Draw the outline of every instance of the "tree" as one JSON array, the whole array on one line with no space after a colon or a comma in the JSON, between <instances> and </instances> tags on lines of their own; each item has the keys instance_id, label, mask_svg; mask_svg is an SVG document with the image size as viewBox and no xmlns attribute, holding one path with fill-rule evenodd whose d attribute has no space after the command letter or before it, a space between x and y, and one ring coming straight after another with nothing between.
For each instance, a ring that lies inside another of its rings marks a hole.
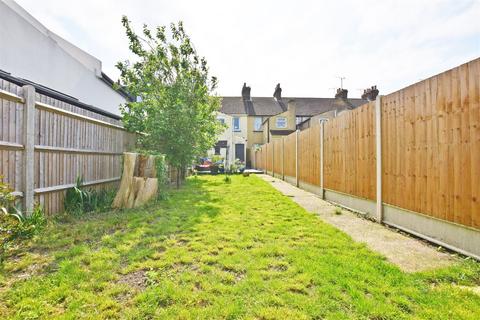
<instances>
[{"instance_id":1,"label":"tree","mask_svg":"<svg viewBox=\"0 0 480 320\"><path fill-rule=\"evenodd\" d=\"M220 98L214 95L218 79L209 76L209 71L205 57L199 57L184 29L182 22L170 24L170 33L165 26L159 26L153 31L143 24L142 36L137 35L133 29L128 18L124 15L122 22L128 38L130 51L136 56L136 62L124 61L116 64L121 73L119 85L123 86L129 93L137 98L135 102L129 102L120 107L124 124L128 131L139 132L139 143L144 149L165 154L167 162L180 172L198 156L203 154L214 145L217 135L225 128L216 118L216 113L220 107ZM180 182L177 177L177 187Z\"/></svg>"}]
</instances>

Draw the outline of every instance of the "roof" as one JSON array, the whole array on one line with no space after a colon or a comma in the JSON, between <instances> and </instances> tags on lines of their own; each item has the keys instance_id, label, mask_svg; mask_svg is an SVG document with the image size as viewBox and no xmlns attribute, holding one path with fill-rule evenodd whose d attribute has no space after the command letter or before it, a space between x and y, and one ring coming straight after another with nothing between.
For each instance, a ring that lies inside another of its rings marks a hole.
<instances>
[{"instance_id":1,"label":"roof","mask_svg":"<svg viewBox=\"0 0 480 320\"><path fill-rule=\"evenodd\" d=\"M11 74L4 71L0 69L0 79L3 79L13 83L19 86L31 85L35 88L36 92L67 103L81 108L86 110L91 111L116 120L121 120L122 118L117 115L91 105L83 103L76 98L65 94L58 91L39 84L28 80L17 77L12 76Z\"/></svg>"},{"instance_id":2,"label":"roof","mask_svg":"<svg viewBox=\"0 0 480 320\"><path fill-rule=\"evenodd\" d=\"M296 116L310 116L336 109L352 109L369 102L366 100L354 98L345 100L333 98L301 98L285 97L278 101L272 97L254 97L249 101L242 100L242 97L222 97L222 103L221 112L227 114L243 114L261 116L272 116L283 112L287 110L288 101L293 100L296 107Z\"/></svg>"},{"instance_id":3,"label":"roof","mask_svg":"<svg viewBox=\"0 0 480 320\"><path fill-rule=\"evenodd\" d=\"M270 133L273 135L288 135L296 131L297 130L270 130Z\"/></svg>"}]
</instances>

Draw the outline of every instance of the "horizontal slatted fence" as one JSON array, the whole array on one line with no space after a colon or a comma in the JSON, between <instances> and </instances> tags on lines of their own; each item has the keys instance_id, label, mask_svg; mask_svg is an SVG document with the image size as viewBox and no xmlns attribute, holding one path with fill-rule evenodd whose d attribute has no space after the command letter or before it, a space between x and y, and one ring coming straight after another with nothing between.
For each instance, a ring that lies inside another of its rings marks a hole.
<instances>
[{"instance_id":1,"label":"horizontal slatted fence","mask_svg":"<svg viewBox=\"0 0 480 320\"><path fill-rule=\"evenodd\" d=\"M33 181L26 181L33 184L35 201L43 206L47 214L52 214L63 211L63 199L66 189L74 184L78 176L83 178L84 183L92 188L103 188L111 186L117 183L121 174L122 153L134 145L135 137L124 130L118 120L36 93L35 98L34 123L34 140ZM0 80L1 89L6 93L0 98L1 127L0 132L0 175L4 176L4 180L9 184L21 195L25 189L24 168L24 132L26 123L24 117L26 104L17 102L13 102L7 93L12 93L20 97L24 95L23 88L4 80Z\"/></svg>"}]
</instances>

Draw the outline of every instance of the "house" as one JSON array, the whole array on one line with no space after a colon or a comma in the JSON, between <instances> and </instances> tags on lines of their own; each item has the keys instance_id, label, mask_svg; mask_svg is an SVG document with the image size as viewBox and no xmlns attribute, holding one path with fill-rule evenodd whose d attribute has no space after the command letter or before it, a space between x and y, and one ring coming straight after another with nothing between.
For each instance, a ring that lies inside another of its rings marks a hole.
<instances>
[{"instance_id":1,"label":"house","mask_svg":"<svg viewBox=\"0 0 480 320\"><path fill-rule=\"evenodd\" d=\"M228 154L227 163L232 163L236 158L246 162L247 166L250 165L252 150L267 142L294 132L299 124L307 122L311 117L328 112L342 112L346 110L351 110L369 101L365 99L347 98L348 91L340 88L334 98L314 98L292 97L282 97L282 89L278 83L272 97L251 97L251 88L244 84L242 90L242 95L235 97L223 97L221 109L218 118L223 118L228 127L220 138L215 150L217 154Z\"/></svg>"},{"instance_id":2,"label":"house","mask_svg":"<svg viewBox=\"0 0 480 320\"><path fill-rule=\"evenodd\" d=\"M356 107L356 106L351 104L353 99L347 99L348 90L342 89L337 89L335 105L335 108L326 112L321 113L308 118L302 122L297 124L296 129L300 130L304 130L310 127L310 124L317 122L321 119L331 119L336 117ZM376 86L372 86L371 88L365 89L363 94L361 98L365 103L369 101L375 101L379 91Z\"/></svg>"},{"instance_id":3,"label":"house","mask_svg":"<svg viewBox=\"0 0 480 320\"><path fill-rule=\"evenodd\" d=\"M119 105L130 99L127 93L121 90L113 90L113 82L102 70L102 64L100 60L80 49L48 29L15 2L11 0L0 0L0 70L16 78L24 79L71 97L86 104L95 106L115 115L119 115Z\"/></svg>"}]
</instances>

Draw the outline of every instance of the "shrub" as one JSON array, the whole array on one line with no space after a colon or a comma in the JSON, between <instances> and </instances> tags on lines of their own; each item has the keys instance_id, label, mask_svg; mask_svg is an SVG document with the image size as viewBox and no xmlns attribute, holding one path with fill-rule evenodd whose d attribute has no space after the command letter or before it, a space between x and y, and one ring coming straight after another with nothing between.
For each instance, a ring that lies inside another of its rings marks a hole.
<instances>
[{"instance_id":1,"label":"shrub","mask_svg":"<svg viewBox=\"0 0 480 320\"><path fill-rule=\"evenodd\" d=\"M19 243L23 240L31 238L42 230L45 226L47 222L41 206L36 205L32 213L28 215L15 207L15 197L8 185L6 185L0 177L0 258L0 265L3 261L8 247L15 243Z\"/></svg>"}]
</instances>

